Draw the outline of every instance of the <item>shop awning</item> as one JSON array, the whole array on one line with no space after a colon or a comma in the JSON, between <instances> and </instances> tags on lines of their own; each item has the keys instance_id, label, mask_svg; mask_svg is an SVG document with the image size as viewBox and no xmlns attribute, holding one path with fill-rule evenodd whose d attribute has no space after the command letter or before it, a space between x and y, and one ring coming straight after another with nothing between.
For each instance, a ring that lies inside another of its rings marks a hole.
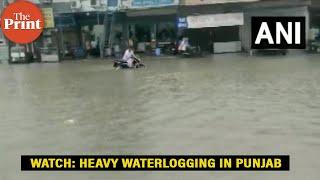
<instances>
[{"instance_id":1,"label":"shop awning","mask_svg":"<svg viewBox=\"0 0 320 180\"><path fill-rule=\"evenodd\" d=\"M243 25L244 23L244 14L242 13L227 13L225 14L214 14L202 15L192 16L188 16L187 19L188 28L196 28L215 27L230 26L234 26Z\"/></svg>"}]
</instances>

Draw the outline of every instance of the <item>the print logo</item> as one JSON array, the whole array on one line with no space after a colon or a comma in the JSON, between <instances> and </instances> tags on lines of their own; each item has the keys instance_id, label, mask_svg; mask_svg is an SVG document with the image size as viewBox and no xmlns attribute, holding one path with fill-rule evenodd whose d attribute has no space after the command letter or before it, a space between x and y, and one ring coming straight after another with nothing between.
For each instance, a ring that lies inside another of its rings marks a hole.
<instances>
[{"instance_id":1,"label":"the print logo","mask_svg":"<svg viewBox=\"0 0 320 180\"><path fill-rule=\"evenodd\" d=\"M267 49L271 48L284 49L306 49L306 34L305 21L305 17L252 17L252 49Z\"/></svg>"},{"instance_id":2,"label":"the print logo","mask_svg":"<svg viewBox=\"0 0 320 180\"><path fill-rule=\"evenodd\" d=\"M5 8L1 17L1 26L4 36L14 43L23 44L30 43L37 39L43 31L44 23L44 19L42 14L41 9L32 3L27 1L16 1Z\"/></svg>"}]
</instances>

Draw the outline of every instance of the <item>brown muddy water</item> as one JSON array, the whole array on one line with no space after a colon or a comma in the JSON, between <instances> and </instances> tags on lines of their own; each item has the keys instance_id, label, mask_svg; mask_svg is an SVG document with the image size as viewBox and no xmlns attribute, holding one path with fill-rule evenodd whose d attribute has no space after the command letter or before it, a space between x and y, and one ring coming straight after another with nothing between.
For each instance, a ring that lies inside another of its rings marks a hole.
<instances>
[{"instance_id":1,"label":"brown muddy water","mask_svg":"<svg viewBox=\"0 0 320 180\"><path fill-rule=\"evenodd\" d=\"M317 180L320 176L320 56L299 54L284 56L249 57L236 54L227 54L207 58L187 59L165 58L146 58L147 69L114 71L110 61L97 61L65 62L57 64L0 65L0 180L76 180L129 179L140 180L181 179L262 180ZM21 154L289 154L291 158L291 172L286 172L20 172L20 158Z\"/></svg>"}]
</instances>

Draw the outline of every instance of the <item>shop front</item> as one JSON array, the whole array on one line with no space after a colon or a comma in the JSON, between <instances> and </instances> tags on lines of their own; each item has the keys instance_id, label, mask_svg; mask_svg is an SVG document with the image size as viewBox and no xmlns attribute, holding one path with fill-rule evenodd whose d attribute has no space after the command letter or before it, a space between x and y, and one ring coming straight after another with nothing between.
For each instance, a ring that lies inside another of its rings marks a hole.
<instances>
[{"instance_id":1,"label":"shop front","mask_svg":"<svg viewBox=\"0 0 320 180\"><path fill-rule=\"evenodd\" d=\"M42 10L45 20L45 27L44 31L41 36L36 42L36 44L38 51L40 55L40 60L43 62L56 62L60 61L59 52L59 48L58 29L56 29L53 11L53 8L52 8L44 7L46 8L42 8Z\"/></svg>"},{"instance_id":2,"label":"shop front","mask_svg":"<svg viewBox=\"0 0 320 180\"><path fill-rule=\"evenodd\" d=\"M203 53L218 53L241 52L242 50L241 31L245 25L244 16L247 7L258 1L254 0L226 1L206 1L196 0L194 1L184 0L179 3L183 6L180 7L178 16L186 21L184 26L178 30L180 35L188 38L191 46L195 46L200 48Z\"/></svg>"},{"instance_id":3,"label":"shop front","mask_svg":"<svg viewBox=\"0 0 320 180\"><path fill-rule=\"evenodd\" d=\"M73 13L65 13L63 14L56 14L55 17L56 26L56 30L52 35L53 39L56 39L55 44L59 47L59 51L58 52L60 60L64 60L71 59L72 57L71 49L74 47L78 47L80 44L79 26L77 24Z\"/></svg>"},{"instance_id":4,"label":"shop front","mask_svg":"<svg viewBox=\"0 0 320 180\"><path fill-rule=\"evenodd\" d=\"M243 51L250 52L251 50L251 17L256 16L302 16L306 18L306 29L309 29L309 19L308 3L300 1L291 1L287 0L281 1L231 1L226 1L218 3L218 1L206 1L207 5L203 5L201 1L191 1L185 0L181 2L184 5L180 7L178 11L178 15L180 19L186 19L185 25L178 29L183 36L188 36L191 43L191 45L198 46L204 51L216 53L235 52ZM306 31L306 37L308 37L308 31Z\"/></svg>"},{"instance_id":5,"label":"shop front","mask_svg":"<svg viewBox=\"0 0 320 180\"><path fill-rule=\"evenodd\" d=\"M126 12L126 21L125 32L129 40L129 44L131 43L138 52L154 52L155 49L161 49L162 52L165 52L171 44L175 42L177 38L177 31L176 22L177 16L178 0L133 0L128 6L129 8Z\"/></svg>"},{"instance_id":6,"label":"shop front","mask_svg":"<svg viewBox=\"0 0 320 180\"><path fill-rule=\"evenodd\" d=\"M74 54L75 58L83 58L86 56L92 58L92 57L97 58L99 57L103 50L102 44L104 43L104 30L105 32L104 20L105 12L95 11L93 12L83 12L74 14L77 26L77 46L74 48L77 50Z\"/></svg>"},{"instance_id":7,"label":"shop front","mask_svg":"<svg viewBox=\"0 0 320 180\"><path fill-rule=\"evenodd\" d=\"M176 19L176 15L164 15L160 16L138 17L128 17L128 37L132 40L134 48L139 52L149 52L156 48L161 48L163 52L167 50L166 49L170 44L175 42L177 37L177 29L175 23ZM157 21L154 20L157 19Z\"/></svg>"},{"instance_id":8,"label":"shop front","mask_svg":"<svg viewBox=\"0 0 320 180\"><path fill-rule=\"evenodd\" d=\"M86 58L87 56L94 57L100 57L100 44L102 41L102 35L104 31L103 18L104 14L95 12L80 12L78 13L69 13L57 14L55 17L56 26L55 31L51 31L50 35L55 44L57 44L59 48L59 56L61 60L80 59Z\"/></svg>"},{"instance_id":9,"label":"shop front","mask_svg":"<svg viewBox=\"0 0 320 180\"><path fill-rule=\"evenodd\" d=\"M244 18L243 13L226 13L224 14L215 14L195 15L187 16L187 28L182 31L182 36L189 38L189 43L193 46L201 47L200 48L203 52L215 53L237 52L241 51L240 32L240 28L244 23Z\"/></svg>"}]
</instances>

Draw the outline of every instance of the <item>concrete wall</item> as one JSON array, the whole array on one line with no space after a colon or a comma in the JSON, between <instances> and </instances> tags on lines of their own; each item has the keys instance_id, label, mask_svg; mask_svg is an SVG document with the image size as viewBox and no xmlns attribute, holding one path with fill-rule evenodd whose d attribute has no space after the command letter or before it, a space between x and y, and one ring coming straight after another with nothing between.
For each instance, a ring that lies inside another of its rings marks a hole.
<instances>
[{"instance_id":1,"label":"concrete wall","mask_svg":"<svg viewBox=\"0 0 320 180\"><path fill-rule=\"evenodd\" d=\"M309 23L310 21L308 8L305 6L301 6L303 7L279 8L268 8L251 10L247 12L244 12L244 25L240 27L240 39L242 43L242 48L246 51L250 50L251 48L251 17L254 16L305 16L306 18L306 37L310 37L308 36L309 30Z\"/></svg>"}]
</instances>

